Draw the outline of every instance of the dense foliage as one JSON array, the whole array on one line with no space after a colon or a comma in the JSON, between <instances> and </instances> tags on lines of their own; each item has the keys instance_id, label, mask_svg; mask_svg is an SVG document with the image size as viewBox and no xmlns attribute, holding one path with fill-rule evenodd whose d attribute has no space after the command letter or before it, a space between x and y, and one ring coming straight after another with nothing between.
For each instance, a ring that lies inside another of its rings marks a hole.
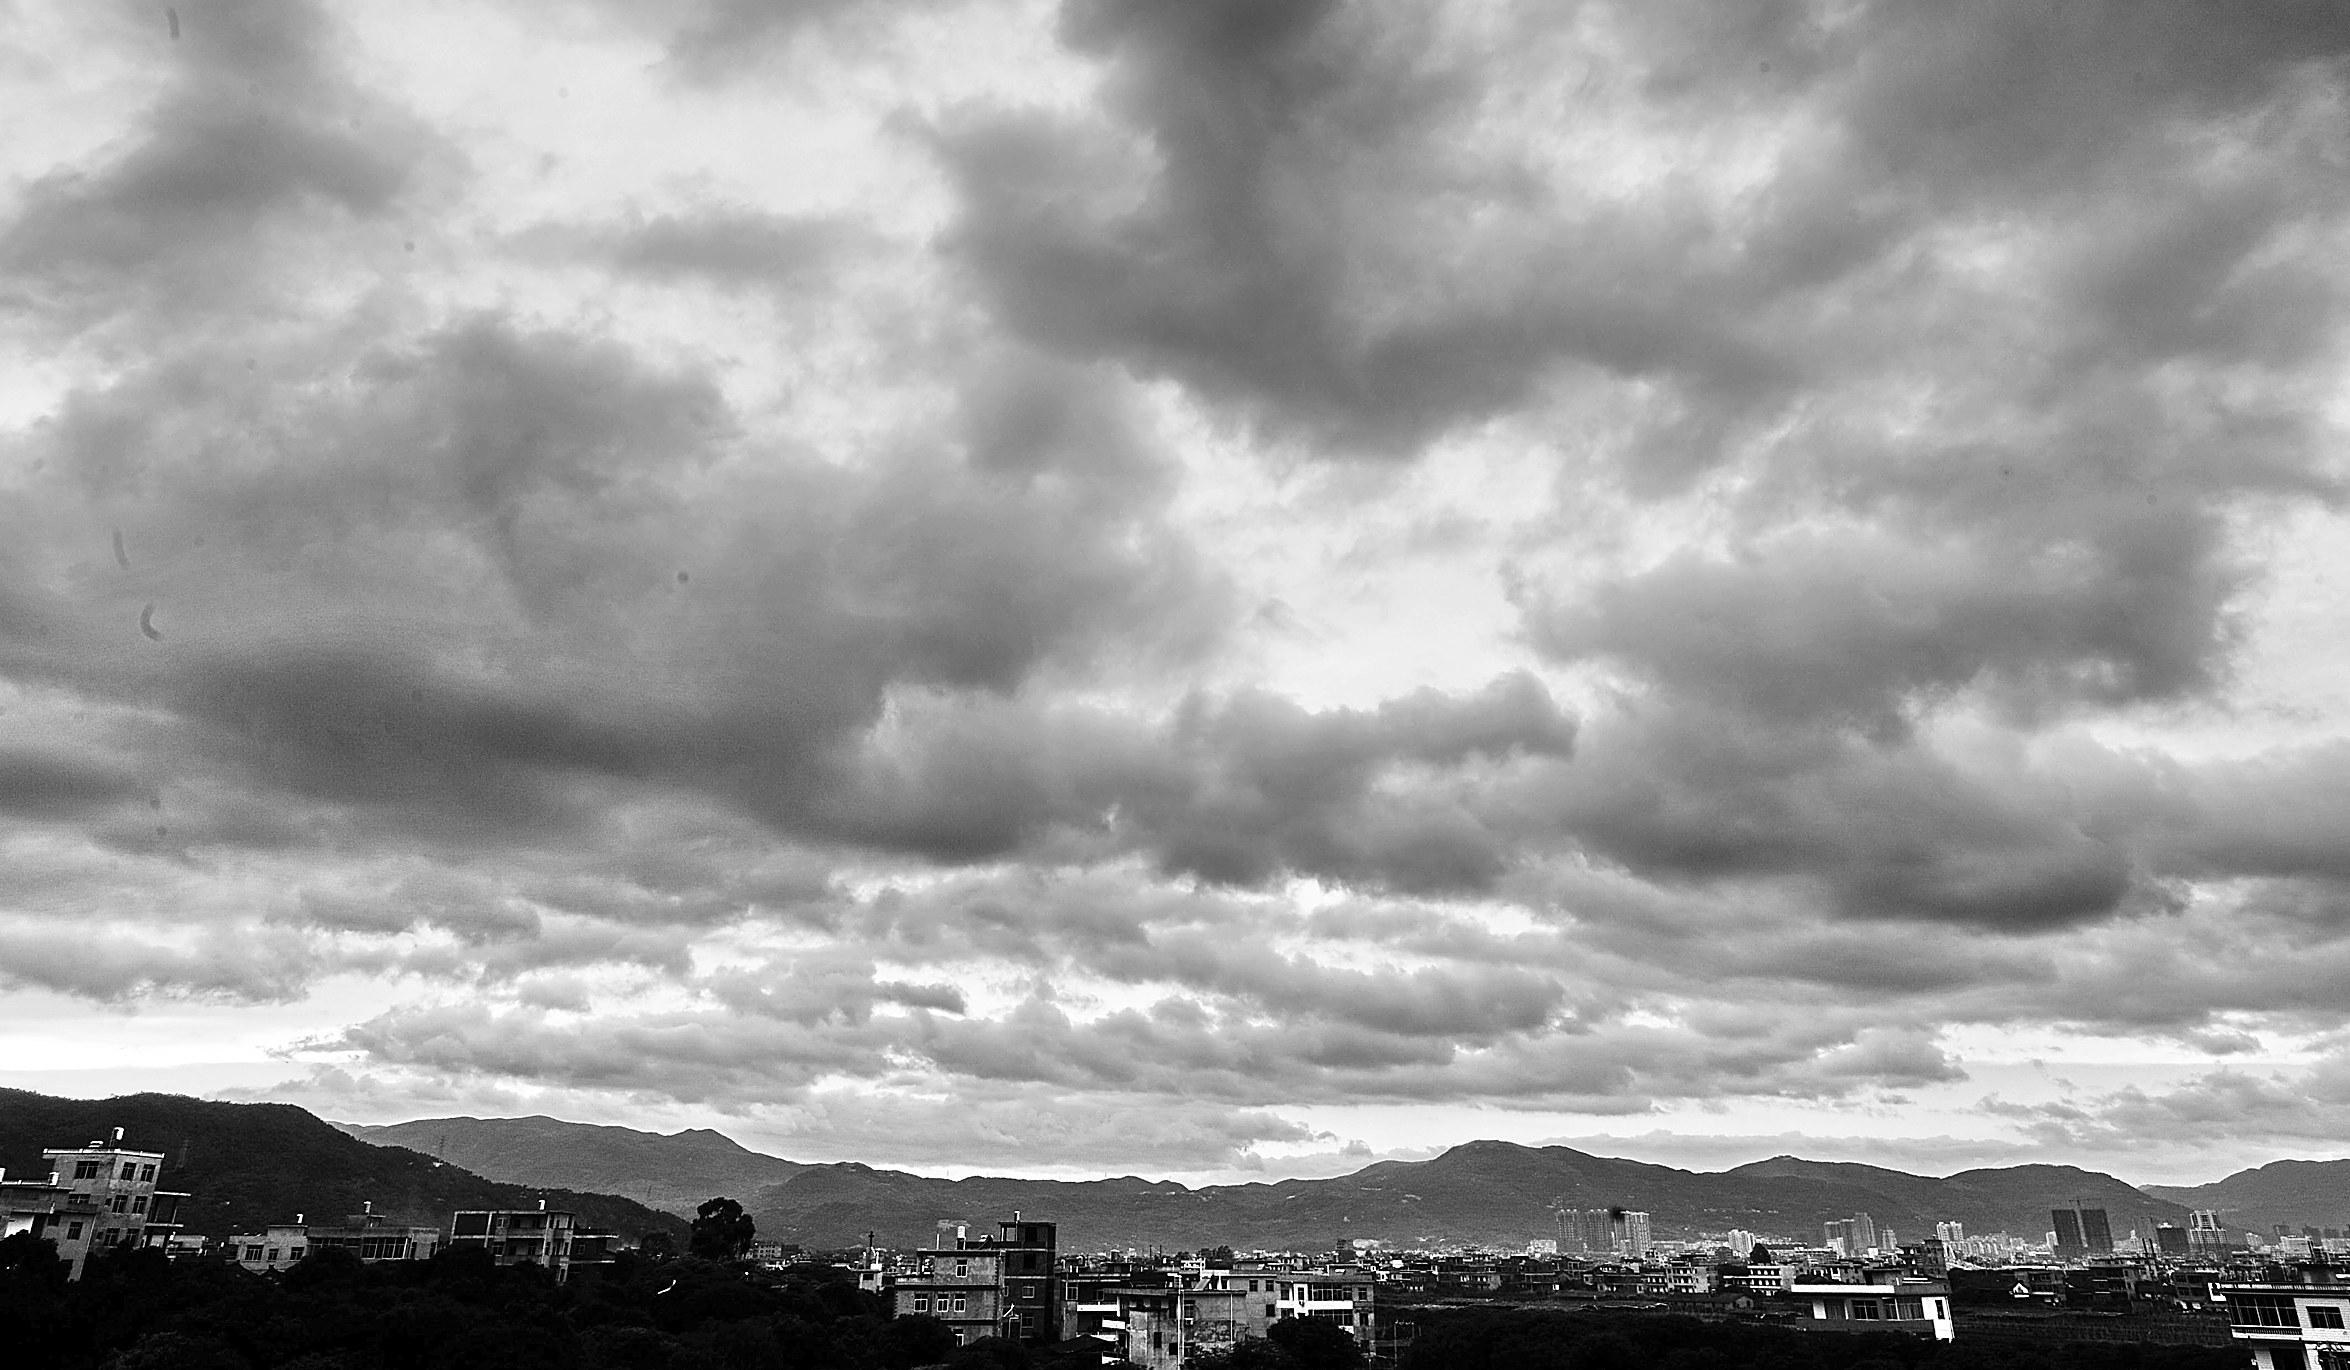
<instances>
[{"instance_id":1,"label":"dense foliage","mask_svg":"<svg viewBox=\"0 0 2350 1370\"><path fill-rule=\"evenodd\" d=\"M1419 1311L1415 1337L1400 1370L2243 1370L2249 1359L2242 1347L2108 1343L2032 1345L1986 1340L1940 1343L1900 1333L1849 1333L1668 1316L1494 1308Z\"/></svg>"},{"instance_id":2,"label":"dense foliage","mask_svg":"<svg viewBox=\"0 0 2350 1370\"><path fill-rule=\"evenodd\" d=\"M890 1319L885 1303L828 1266L777 1273L690 1258L656 1262L629 1257L558 1287L536 1266L499 1267L477 1249L444 1252L427 1262L364 1266L343 1250L321 1250L279 1277L255 1275L222 1261L166 1261L154 1251L95 1256L84 1279L68 1285L49 1245L21 1235L0 1241L0 1361L14 1370L412 1370L474 1367L526 1370L895 1370L943 1362L963 1370L1054 1370L1013 1347L984 1342L957 1350L945 1326L929 1318Z\"/></svg>"},{"instance_id":3,"label":"dense foliage","mask_svg":"<svg viewBox=\"0 0 2350 1370\"><path fill-rule=\"evenodd\" d=\"M396 1222L445 1227L457 1209L532 1209L544 1198L549 1208L575 1212L586 1229L618 1231L632 1240L648 1232L664 1232L682 1243L687 1223L620 1197L497 1183L410 1149L368 1145L292 1105L223 1103L162 1094L143 1094L96 1101L64 1099L0 1088L0 1167L16 1177L44 1173L43 1148L72 1148L125 1129L124 1145L164 1154L162 1188L191 1193L180 1214L188 1231L218 1238L305 1216L312 1224L340 1222L368 1202Z\"/></svg>"},{"instance_id":4,"label":"dense foliage","mask_svg":"<svg viewBox=\"0 0 2350 1370\"><path fill-rule=\"evenodd\" d=\"M715 1196L699 1205L691 1225L689 1244L691 1253L698 1257L722 1261L739 1259L749 1254L755 1240L756 1224L735 1199Z\"/></svg>"}]
</instances>

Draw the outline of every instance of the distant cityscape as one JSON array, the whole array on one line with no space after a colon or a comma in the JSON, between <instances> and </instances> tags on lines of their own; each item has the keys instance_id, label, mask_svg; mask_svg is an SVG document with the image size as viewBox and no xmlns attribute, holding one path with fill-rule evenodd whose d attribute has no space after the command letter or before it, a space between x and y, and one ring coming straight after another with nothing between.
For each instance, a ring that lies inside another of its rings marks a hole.
<instances>
[{"instance_id":1,"label":"distant cityscape","mask_svg":"<svg viewBox=\"0 0 2350 1370\"><path fill-rule=\"evenodd\" d=\"M438 1224L399 1220L374 1208L313 1221L306 1212L219 1239L187 1232L180 1213L192 1194L167 1188L166 1153L130 1145L118 1127L110 1138L42 1150L47 1174L0 1179L0 1236L49 1244L73 1281L110 1252L157 1249L171 1260L227 1264L272 1280L333 1249L364 1265L428 1261L469 1249L499 1266L537 1266L562 1285L621 1262L704 1257L775 1269L826 1264L903 1319L931 1319L960 1347L996 1339L1027 1347L1097 1346L1100 1363L1169 1370L1267 1338L1290 1319L1322 1323L1357 1343L1369 1365L1392 1365L1413 1339L1418 1309L1476 1300L1779 1323L1814 1331L1896 1332L1927 1339L2077 1337L2198 1345L2240 1344L2257 1370L2335 1370L2350 1360L2350 1238L2335 1227L2229 1231L2216 1210L2195 1210L2184 1226L2157 1220L2117 1231L2108 1208L2078 1202L2050 1209L2044 1233L1972 1233L1952 1219L1910 1239L1859 1211L1811 1233L1737 1229L1660 1239L1646 1210L1557 1206L1527 1219L1546 1233L1512 1250L1453 1243L1406 1248L1368 1237L1343 1240L1328 1250L1063 1250L1056 1221L1017 1211L988 1225L944 1217L928 1244L823 1251L762 1239L735 1200L717 1196L701 1206L688 1252L666 1234L593 1231L561 1208L453 1210Z\"/></svg>"}]
</instances>

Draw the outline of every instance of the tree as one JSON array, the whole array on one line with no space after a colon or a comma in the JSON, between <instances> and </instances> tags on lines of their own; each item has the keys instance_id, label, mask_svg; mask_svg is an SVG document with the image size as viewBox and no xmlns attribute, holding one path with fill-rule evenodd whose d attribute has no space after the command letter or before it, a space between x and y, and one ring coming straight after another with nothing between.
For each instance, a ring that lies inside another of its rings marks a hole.
<instances>
[{"instance_id":1,"label":"tree","mask_svg":"<svg viewBox=\"0 0 2350 1370\"><path fill-rule=\"evenodd\" d=\"M1300 1370L1359 1370L1366 1362L1364 1351L1355 1338L1333 1321L1313 1318L1285 1318L1272 1324L1267 1331L1268 1339L1295 1361Z\"/></svg>"},{"instance_id":2,"label":"tree","mask_svg":"<svg viewBox=\"0 0 2350 1370\"><path fill-rule=\"evenodd\" d=\"M713 1260L739 1260L748 1254L754 1240L755 1222L733 1198L715 1197L698 1206L691 1228L689 1254Z\"/></svg>"},{"instance_id":3,"label":"tree","mask_svg":"<svg viewBox=\"0 0 2350 1370\"><path fill-rule=\"evenodd\" d=\"M1775 1264L1775 1258L1767 1246L1757 1243L1752 1248L1747 1259L1752 1264Z\"/></svg>"}]
</instances>

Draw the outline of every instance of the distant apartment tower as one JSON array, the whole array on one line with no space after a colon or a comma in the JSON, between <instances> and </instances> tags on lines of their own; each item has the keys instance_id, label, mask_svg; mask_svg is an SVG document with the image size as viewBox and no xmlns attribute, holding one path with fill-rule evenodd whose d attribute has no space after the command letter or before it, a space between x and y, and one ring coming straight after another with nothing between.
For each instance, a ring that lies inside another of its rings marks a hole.
<instances>
[{"instance_id":1,"label":"distant apartment tower","mask_svg":"<svg viewBox=\"0 0 2350 1370\"><path fill-rule=\"evenodd\" d=\"M2190 1254L2199 1259L2217 1259L2225 1254L2228 1244L2217 1210L2197 1210L2191 1212L2188 1230Z\"/></svg>"},{"instance_id":2,"label":"distant apartment tower","mask_svg":"<svg viewBox=\"0 0 2350 1370\"><path fill-rule=\"evenodd\" d=\"M572 1270L576 1216L569 1212L545 1210L543 1200L537 1210L475 1210L454 1212L451 1220L449 1249L474 1247L486 1250L500 1265L538 1264L552 1272L558 1284L567 1281Z\"/></svg>"},{"instance_id":3,"label":"distant apartment tower","mask_svg":"<svg viewBox=\"0 0 2350 1370\"><path fill-rule=\"evenodd\" d=\"M1858 1257L1878 1247L1879 1237L1873 1221L1867 1213L1859 1213L1849 1218L1823 1224L1824 1245L1848 1257Z\"/></svg>"},{"instance_id":4,"label":"distant apartment tower","mask_svg":"<svg viewBox=\"0 0 2350 1370\"><path fill-rule=\"evenodd\" d=\"M1726 1234L1725 1243L1735 1260L1744 1261L1751 1253L1754 1247L1759 1244L1759 1238L1754 1232L1742 1229L1732 1229Z\"/></svg>"},{"instance_id":5,"label":"distant apartment tower","mask_svg":"<svg viewBox=\"0 0 2350 1370\"><path fill-rule=\"evenodd\" d=\"M1562 1252L1571 1253L1607 1252L1613 1249L1613 1237L1609 1212L1605 1209L1561 1209L1557 1211L1559 1227L1559 1247Z\"/></svg>"},{"instance_id":6,"label":"distant apartment tower","mask_svg":"<svg viewBox=\"0 0 2350 1370\"><path fill-rule=\"evenodd\" d=\"M2160 1224L2154 1229L2155 1247L2158 1254L2169 1257L2186 1258L2191 1254L2190 1235L2187 1230L2168 1223Z\"/></svg>"},{"instance_id":7,"label":"distant apartment tower","mask_svg":"<svg viewBox=\"0 0 2350 1370\"><path fill-rule=\"evenodd\" d=\"M1935 1224L1935 1236L1947 1246L1954 1246L1965 1239L1965 1228L1963 1222L1945 1221Z\"/></svg>"},{"instance_id":8,"label":"distant apartment tower","mask_svg":"<svg viewBox=\"0 0 2350 1370\"><path fill-rule=\"evenodd\" d=\"M2056 1257L2076 1259L2093 1254L2112 1253L2114 1246L2108 1214L2104 1208L2085 1208L2076 1203L2070 1207L2051 1210Z\"/></svg>"},{"instance_id":9,"label":"distant apartment tower","mask_svg":"<svg viewBox=\"0 0 2350 1370\"><path fill-rule=\"evenodd\" d=\"M1645 1255L1653 1244L1650 1213L1638 1210L1623 1210L1610 1213L1615 1220L1615 1246L1618 1254L1637 1257Z\"/></svg>"}]
</instances>

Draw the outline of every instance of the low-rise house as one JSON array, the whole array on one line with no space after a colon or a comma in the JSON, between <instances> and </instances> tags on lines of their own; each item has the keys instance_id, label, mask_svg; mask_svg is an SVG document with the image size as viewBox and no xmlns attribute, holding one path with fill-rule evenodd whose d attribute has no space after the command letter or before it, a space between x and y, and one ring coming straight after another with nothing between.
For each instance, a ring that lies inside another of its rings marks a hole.
<instances>
[{"instance_id":1,"label":"low-rise house","mask_svg":"<svg viewBox=\"0 0 2350 1370\"><path fill-rule=\"evenodd\" d=\"M259 1233L231 1235L227 1244L233 1260L243 1268L259 1272L282 1270L300 1261L315 1250L331 1248L348 1250L365 1264L428 1259L445 1244L442 1232L433 1227L391 1224L367 1203L360 1214L348 1215L341 1225L308 1225L300 1213L292 1224L273 1224Z\"/></svg>"},{"instance_id":2,"label":"low-rise house","mask_svg":"<svg viewBox=\"0 0 2350 1370\"><path fill-rule=\"evenodd\" d=\"M576 1215L562 1211L547 1211L542 1200L537 1210L471 1210L454 1212L447 1243L451 1249L474 1247L486 1250L500 1265L538 1264L552 1272L557 1283L567 1282L572 1271Z\"/></svg>"},{"instance_id":3,"label":"low-rise house","mask_svg":"<svg viewBox=\"0 0 2350 1370\"><path fill-rule=\"evenodd\" d=\"M1913 1279L1888 1270L1881 1280L1858 1283L1794 1283L1784 1296L1808 1307L1809 1320L1797 1325L1822 1330L1906 1331L1944 1341L1953 1340L1955 1331L1948 1283L1944 1281Z\"/></svg>"}]
</instances>

